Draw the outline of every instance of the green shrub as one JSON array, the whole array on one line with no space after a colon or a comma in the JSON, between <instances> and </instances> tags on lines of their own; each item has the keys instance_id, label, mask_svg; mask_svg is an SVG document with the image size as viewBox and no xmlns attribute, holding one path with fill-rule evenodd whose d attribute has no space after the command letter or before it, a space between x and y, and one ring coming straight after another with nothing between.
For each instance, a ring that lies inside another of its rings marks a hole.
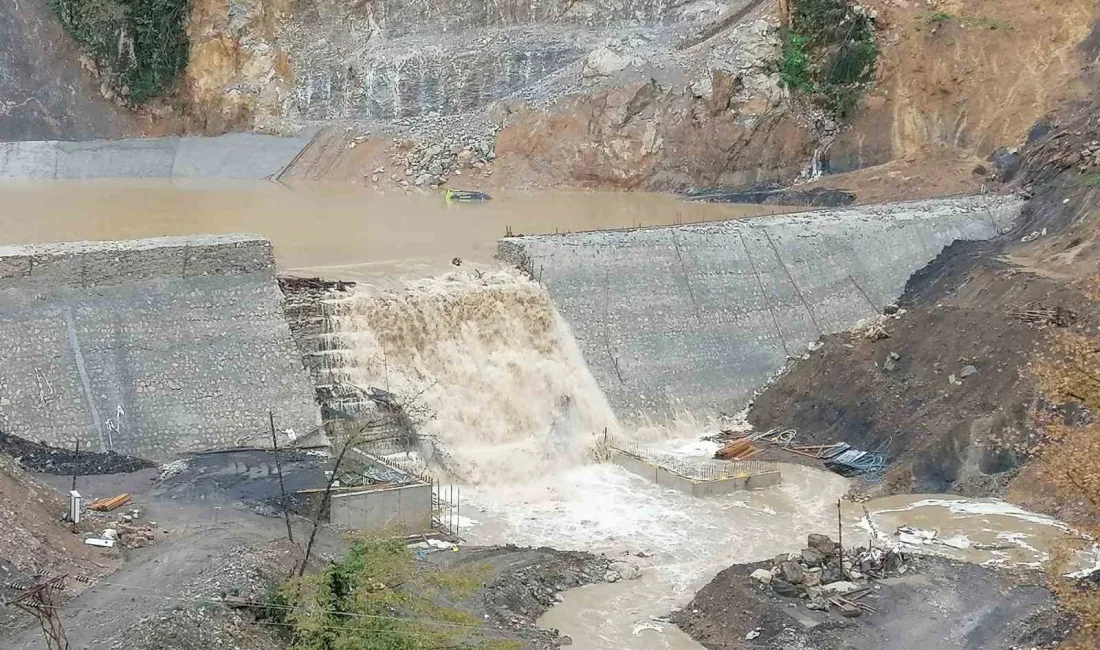
<instances>
[{"instance_id":1,"label":"green shrub","mask_svg":"<svg viewBox=\"0 0 1100 650\"><path fill-rule=\"evenodd\" d=\"M807 38L789 31L784 37L784 45L779 65L779 74L784 85L792 90L807 91L812 88L809 65L810 59L806 52Z\"/></svg>"},{"instance_id":2,"label":"green shrub","mask_svg":"<svg viewBox=\"0 0 1100 650\"><path fill-rule=\"evenodd\" d=\"M294 579L281 586L277 604L289 603L284 620L290 632L292 650L434 650L440 648L492 650L513 650L521 646L508 639L485 638L482 621L466 612L441 606L426 595L443 588L454 597L469 597L482 583L489 567L474 566L463 570L452 571L415 565L411 554L402 540L361 539L354 542L350 551L344 558L327 566L322 573Z\"/></svg>"},{"instance_id":3,"label":"green shrub","mask_svg":"<svg viewBox=\"0 0 1100 650\"><path fill-rule=\"evenodd\" d=\"M138 104L168 92L186 67L189 53L189 42L186 32L188 0L54 0L54 8L67 33L76 40L96 63L101 73L116 91Z\"/></svg>"},{"instance_id":4,"label":"green shrub","mask_svg":"<svg viewBox=\"0 0 1100 650\"><path fill-rule=\"evenodd\" d=\"M779 74L783 85L792 91L804 95L839 120L849 120L856 112L862 95L874 80L879 52L871 18L845 0L793 0L790 28L784 32L781 57L778 63Z\"/></svg>"}]
</instances>

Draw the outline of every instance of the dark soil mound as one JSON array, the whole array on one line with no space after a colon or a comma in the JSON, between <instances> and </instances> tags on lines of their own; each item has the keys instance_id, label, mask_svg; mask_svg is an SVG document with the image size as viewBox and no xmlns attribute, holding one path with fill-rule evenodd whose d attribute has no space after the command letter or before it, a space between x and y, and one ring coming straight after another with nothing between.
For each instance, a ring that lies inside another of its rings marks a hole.
<instances>
[{"instance_id":1,"label":"dark soil mound","mask_svg":"<svg viewBox=\"0 0 1100 650\"><path fill-rule=\"evenodd\" d=\"M855 194L846 190L819 188L801 190L766 187L738 190L705 189L690 192L686 195L690 200L702 202L823 207L840 207L852 205L856 199Z\"/></svg>"},{"instance_id":2,"label":"dark soil mound","mask_svg":"<svg viewBox=\"0 0 1100 650\"><path fill-rule=\"evenodd\" d=\"M132 472L156 466L153 462L112 452L105 453L62 449L24 439L16 435L0 432L0 451L13 457L29 470L51 474L68 475L77 474L83 476Z\"/></svg>"}]
</instances>

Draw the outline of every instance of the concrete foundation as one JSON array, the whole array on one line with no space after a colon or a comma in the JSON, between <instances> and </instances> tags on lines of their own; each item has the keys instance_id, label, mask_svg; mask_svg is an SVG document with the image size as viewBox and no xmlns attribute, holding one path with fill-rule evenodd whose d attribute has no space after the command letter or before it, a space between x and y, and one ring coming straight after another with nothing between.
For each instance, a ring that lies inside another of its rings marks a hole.
<instances>
[{"instance_id":1,"label":"concrete foundation","mask_svg":"<svg viewBox=\"0 0 1100 650\"><path fill-rule=\"evenodd\" d=\"M2 431L70 449L79 438L84 449L116 451L159 460L181 451L228 447L267 431L270 408L280 429L292 428L299 436L316 428L320 420L311 385L282 313L282 297L274 278L274 262L269 241L248 235L215 236L0 247L0 422Z\"/></svg>"},{"instance_id":2,"label":"concrete foundation","mask_svg":"<svg viewBox=\"0 0 1100 650\"><path fill-rule=\"evenodd\" d=\"M774 486L781 482L781 475L775 465L760 463L729 464L729 475L711 479L702 479L684 475L655 461L624 450L611 449L611 461L633 473L648 479L659 485L700 497ZM738 471L743 466L744 472Z\"/></svg>"},{"instance_id":3,"label":"concrete foundation","mask_svg":"<svg viewBox=\"0 0 1100 650\"><path fill-rule=\"evenodd\" d=\"M898 299L908 278L954 241L990 239L1018 216L1023 203L1011 197L983 196L811 212L773 217L669 227L509 238L501 241L498 254L545 284L561 314L572 327L590 369L621 418L666 417L682 411L700 414L737 412L791 358L807 354L807 345L826 334L844 331L881 314L884 306Z\"/></svg>"},{"instance_id":4,"label":"concrete foundation","mask_svg":"<svg viewBox=\"0 0 1100 650\"><path fill-rule=\"evenodd\" d=\"M432 532L432 486L424 483L381 489L358 491L331 495L330 510L330 523L365 531L408 535Z\"/></svg>"}]
</instances>

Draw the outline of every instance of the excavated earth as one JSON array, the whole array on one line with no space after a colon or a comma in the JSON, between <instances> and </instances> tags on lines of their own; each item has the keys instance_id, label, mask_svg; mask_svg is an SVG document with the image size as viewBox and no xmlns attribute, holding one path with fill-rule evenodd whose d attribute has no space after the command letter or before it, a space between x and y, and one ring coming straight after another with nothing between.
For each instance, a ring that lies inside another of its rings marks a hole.
<instances>
[{"instance_id":1,"label":"excavated earth","mask_svg":"<svg viewBox=\"0 0 1100 650\"><path fill-rule=\"evenodd\" d=\"M845 618L836 613L807 610L805 601L777 595L773 589L749 577L754 570L772 565L768 562L733 566L723 571L671 619L705 647L716 650L767 648L830 650L922 650L931 646L944 649L995 650L1049 646L1066 638L1073 627L1073 619L1059 611L1039 572L1012 572L931 557L909 557L907 574L874 582L877 588L859 601L875 609L856 618Z\"/></svg>"},{"instance_id":2,"label":"excavated earth","mask_svg":"<svg viewBox=\"0 0 1100 650\"><path fill-rule=\"evenodd\" d=\"M1100 224L1093 209L1097 192L1089 180L1098 170L1094 152L1100 139L1095 75L1089 71L1083 78L1094 88L1091 98L1069 104L1036 127L1034 140L1022 152L1022 168L1014 185L1032 197L1016 225L993 242L954 244L910 281L897 314L884 319L885 331L872 337L860 332L827 337L824 347L796 365L758 396L748 417L757 427L797 427L803 440L823 443L841 439L865 449L883 449L890 457L890 469L878 489L888 492L954 492L970 496L1009 495L1014 501L1071 520L1096 520L1086 502L1053 498L1026 453L1039 438L1031 416L1051 409L1038 394L1029 366L1047 347L1047 334L1056 329L1094 330L1100 322L1100 310L1085 290L1100 269ZM1054 413L1069 424L1080 423L1090 414L1071 408ZM1095 60L1100 41L1095 34L1082 45L1082 59Z\"/></svg>"}]
</instances>

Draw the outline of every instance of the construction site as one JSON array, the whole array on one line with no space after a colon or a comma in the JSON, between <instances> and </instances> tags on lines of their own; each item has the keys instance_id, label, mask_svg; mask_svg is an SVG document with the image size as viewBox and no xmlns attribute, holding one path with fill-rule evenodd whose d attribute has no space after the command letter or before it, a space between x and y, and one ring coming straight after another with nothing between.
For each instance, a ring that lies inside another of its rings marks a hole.
<instances>
[{"instance_id":1,"label":"construction site","mask_svg":"<svg viewBox=\"0 0 1100 650\"><path fill-rule=\"evenodd\" d=\"M745 0L463 2L242 0L33 0L0 9L0 244L0 647L16 650L302 650L585 649L589 650L1100 649L1100 384L1099 123L1095 7L1085 2L841 0Z\"/></svg>"}]
</instances>

